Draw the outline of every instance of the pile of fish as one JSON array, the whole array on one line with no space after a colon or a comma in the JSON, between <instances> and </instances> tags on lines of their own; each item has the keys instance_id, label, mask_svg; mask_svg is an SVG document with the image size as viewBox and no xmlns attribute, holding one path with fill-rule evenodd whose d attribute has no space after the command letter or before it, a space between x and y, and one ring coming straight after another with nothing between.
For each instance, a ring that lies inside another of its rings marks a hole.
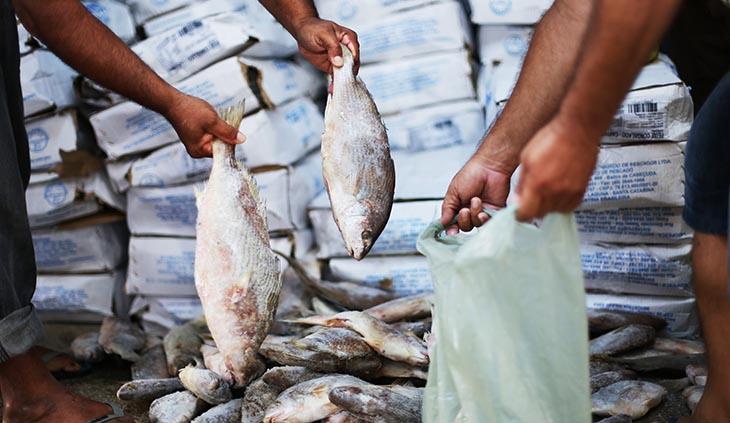
<instances>
[{"instance_id":1,"label":"pile of fish","mask_svg":"<svg viewBox=\"0 0 730 423\"><path fill-rule=\"evenodd\" d=\"M706 379L706 371L702 365L705 360L705 348L703 342L660 337L656 334L666 325L666 321L654 316L622 312L589 310L588 316L592 339L589 346L590 362L592 413L596 416L609 416L603 423L631 422L641 418L663 402L669 393L667 387L694 385L686 388L684 394L688 407L693 410L702 393L702 384ZM656 374L674 374L685 371L688 377L673 381L657 380Z\"/></svg>"}]
</instances>

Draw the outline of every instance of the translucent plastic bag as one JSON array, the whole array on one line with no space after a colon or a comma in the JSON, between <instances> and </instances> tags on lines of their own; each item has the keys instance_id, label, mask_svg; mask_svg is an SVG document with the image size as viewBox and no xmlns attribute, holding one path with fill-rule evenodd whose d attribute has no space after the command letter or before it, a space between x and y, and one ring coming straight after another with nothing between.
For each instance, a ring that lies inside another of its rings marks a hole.
<instances>
[{"instance_id":1,"label":"translucent plastic bag","mask_svg":"<svg viewBox=\"0 0 730 423\"><path fill-rule=\"evenodd\" d=\"M577 232L572 215L555 214L547 216L539 227L517 222L514 208L508 208L495 214L489 222L469 235L458 237L443 235L443 225L435 222L422 233L418 242L418 250L428 258L435 288L434 327L435 344L432 348L429 375L424 401L424 422L429 423L469 422L474 423L585 423L591 421L588 364L588 335L585 298Z\"/></svg>"}]
</instances>

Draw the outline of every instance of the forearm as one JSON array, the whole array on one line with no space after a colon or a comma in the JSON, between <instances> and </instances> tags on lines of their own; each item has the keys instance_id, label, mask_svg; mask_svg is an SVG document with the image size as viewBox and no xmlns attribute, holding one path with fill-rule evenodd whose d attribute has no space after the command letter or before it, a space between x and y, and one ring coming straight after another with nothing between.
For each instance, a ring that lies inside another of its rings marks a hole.
<instances>
[{"instance_id":1,"label":"forearm","mask_svg":"<svg viewBox=\"0 0 730 423\"><path fill-rule=\"evenodd\" d=\"M577 131L577 138L589 140L597 143L610 124L617 109L636 76L646 62L652 50L656 48L662 36L670 24L680 4L680 0L643 1L629 0L598 0L596 4L585 46L574 78L559 111L558 117L561 122L566 122L572 130Z\"/></svg>"},{"instance_id":2,"label":"forearm","mask_svg":"<svg viewBox=\"0 0 730 423\"><path fill-rule=\"evenodd\" d=\"M297 36L297 29L302 21L307 19L319 17L311 0L289 0L285 1L277 0L258 0L287 30L291 34L296 38Z\"/></svg>"},{"instance_id":3,"label":"forearm","mask_svg":"<svg viewBox=\"0 0 730 423\"><path fill-rule=\"evenodd\" d=\"M112 32L85 9L78 0L13 0L16 12L27 28L65 62L78 71L94 80L98 83L146 107L164 114L179 92L160 78L132 51Z\"/></svg>"},{"instance_id":4,"label":"forearm","mask_svg":"<svg viewBox=\"0 0 730 423\"><path fill-rule=\"evenodd\" d=\"M485 137L477 153L483 159L498 170L508 174L512 173L519 163L519 156L522 149L532 136L556 114L569 85L581 50L581 46L590 18L593 0L558 0L548 11L536 28L519 77L511 96L500 116Z\"/></svg>"}]
</instances>

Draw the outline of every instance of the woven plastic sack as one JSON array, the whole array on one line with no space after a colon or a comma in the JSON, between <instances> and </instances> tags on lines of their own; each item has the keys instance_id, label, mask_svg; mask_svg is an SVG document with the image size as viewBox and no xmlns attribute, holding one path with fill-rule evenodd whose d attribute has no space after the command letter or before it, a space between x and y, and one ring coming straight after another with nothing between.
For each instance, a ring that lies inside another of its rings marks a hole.
<instances>
[{"instance_id":1,"label":"woven plastic sack","mask_svg":"<svg viewBox=\"0 0 730 423\"><path fill-rule=\"evenodd\" d=\"M579 251L578 235L572 215L554 214L547 216L539 227L516 221L514 207L497 212L485 225L466 236L445 236L442 225L434 223L422 233L418 242L418 250L428 258L435 292L433 337L429 375L424 400L424 422L429 423L469 422L474 423L591 423L588 360L588 334L585 298Z\"/></svg>"}]
</instances>

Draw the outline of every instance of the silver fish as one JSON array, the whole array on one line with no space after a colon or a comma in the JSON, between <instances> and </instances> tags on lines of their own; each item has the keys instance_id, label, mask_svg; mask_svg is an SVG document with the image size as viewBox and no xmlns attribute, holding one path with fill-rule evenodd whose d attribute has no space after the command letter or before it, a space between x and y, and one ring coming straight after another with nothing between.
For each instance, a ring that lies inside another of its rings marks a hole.
<instances>
[{"instance_id":1,"label":"silver fish","mask_svg":"<svg viewBox=\"0 0 730 423\"><path fill-rule=\"evenodd\" d=\"M301 339L292 341L293 345L299 348L317 352L324 352L335 356L341 359L354 359L354 358L375 356L377 354L373 350L364 340L359 334L351 330L342 328L321 328L320 330Z\"/></svg>"},{"instance_id":2,"label":"silver fish","mask_svg":"<svg viewBox=\"0 0 730 423\"><path fill-rule=\"evenodd\" d=\"M424 293L396 299L385 303L380 304L365 310L365 312L378 319L386 323L392 323L407 319L411 320L424 318L431 315L431 309L434 299L433 293Z\"/></svg>"},{"instance_id":3,"label":"silver fish","mask_svg":"<svg viewBox=\"0 0 730 423\"><path fill-rule=\"evenodd\" d=\"M632 369L640 371L648 371L660 369L672 369L681 370L685 369L687 365L704 362L705 358L705 347L703 343L697 341L663 338L656 338L654 342L653 346L606 358L614 362L623 364Z\"/></svg>"},{"instance_id":4,"label":"silver fish","mask_svg":"<svg viewBox=\"0 0 730 423\"><path fill-rule=\"evenodd\" d=\"M70 346L71 352L73 356L77 361L84 362L95 363L101 361L105 357L105 353L102 347L99 343L99 332L90 332L78 336L73 340Z\"/></svg>"},{"instance_id":5,"label":"silver fish","mask_svg":"<svg viewBox=\"0 0 730 423\"><path fill-rule=\"evenodd\" d=\"M167 365L164 349L162 345L158 343L158 345L147 348L141 352L141 355L139 360L131 366L131 374L133 380L146 379L160 379L167 378L170 376Z\"/></svg>"},{"instance_id":6,"label":"silver fish","mask_svg":"<svg viewBox=\"0 0 730 423\"><path fill-rule=\"evenodd\" d=\"M201 318L190 321L182 325L172 327L163 339L163 344L167 361L169 374L175 375L183 368L188 365L196 362L200 357L200 349L203 342L202 338L202 334L207 331L207 326L205 320Z\"/></svg>"},{"instance_id":7,"label":"silver fish","mask_svg":"<svg viewBox=\"0 0 730 423\"><path fill-rule=\"evenodd\" d=\"M272 368L266 371L262 377L263 382L276 387L282 391L299 383L324 376L324 374L319 373L305 367L299 366L283 366Z\"/></svg>"},{"instance_id":8,"label":"silver fish","mask_svg":"<svg viewBox=\"0 0 730 423\"><path fill-rule=\"evenodd\" d=\"M334 69L333 92L328 97L324 118L325 126L321 148L324 180L330 200L335 221L343 237L349 255L359 261L366 256L384 228L391 212L395 185L395 170L390 154L387 134L376 106L364 83L354 75L354 58L348 47L342 46L344 66Z\"/></svg>"},{"instance_id":9,"label":"silver fish","mask_svg":"<svg viewBox=\"0 0 730 423\"><path fill-rule=\"evenodd\" d=\"M652 408L658 405L667 394L667 390L662 386L648 382L642 381L629 380L627 381L621 381L603 388L591 395L593 414L603 416L625 414L633 419L637 419L643 416Z\"/></svg>"},{"instance_id":10,"label":"silver fish","mask_svg":"<svg viewBox=\"0 0 730 423\"><path fill-rule=\"evenodd\" d=\"M428 372L420 367L413 366L400 362L384 359L378 377L397 378L414 378L423 380L427 380Z\"/></svg>"},{"instance_id":11,"label":"silver fish","mask_svg":"<svg viewBox=\"0 0 730 423\"><path fill-rule=\"evenodd\" d=\"M227 371L224 377L238 386L244 386L260 374L261 363L258 357L258 350L273 321L281 285L278 260L270 248L265 207L259 198L255 182L249 172L235 160L235 147L215 139L212 144L213 162L211 173L204 190L197 195L198 212L196 237L195 278L196 286L205 314L208 327L224 360ZM224 110L222 116L231 126L238 127L243 116L243 104Z\"/></svg>"},{"instance_id":12,"label":"silver fish","mask_svg":"<svg viewBox=\"0 0 730 423\"><path fill-rule=\"evenodd\" d=\"M707 381L707 369L706 365L702 364L691 364L686 367L685 371L689 379L692 384L701 386L705 386Z\"/></svg>"},{"instance_id":13,"label":"silver fish","mask_svg":"<svg viewBox=\"0 0 730 423\"><path fill-rule=\"evenodd\" d=\"M213 405L226 403L231 400L232 395L229 384L218 374L210 370L202 368L197 368L189 365L179 372L179 377L183 385L187 389L201 399Z\"/></svg>"},{"instance_id":14,"label":"silver fish","mask_svg":"<svg viewBox=\"0 0 730 423\"><path fill-rule=\"evenodd\" d=\"M591 392L595 392L602 388L623 380L628 380L633 379L637 376L633 371L627 370L621 370L619 371L612 371L600 373L593 375L591 375L590 380Z\"/></svg>"},{"instance_id":15,"label":"silver fish","mask_svg":"<svg viewBox=\"0 0 730 423\"><path fill-rule=\"evenodd\" d=\"M140 358L137 352L141 350L145 345L146 338L143 331L136 325L127 320L122 319L112 316L108 316L103 321L100 330L99 343L108 354L117 354L124 360L134 362Z\"/></svg>"},{"instance_id":16,"label":"silver fish","mask_svg":"<svg viewBox=\"0 0 730 423\"><path fill-rule=\"evenodd\" d=\"M608 332L621 327L633 324L639 324L651 326L657 331L662 329L667 325L667 321L663 318L652 315L639 313L623 312L610 310L588 309L587 313L588 317L589 327L591 333L598 334Z\"/></svg>"},{"instance_id":17,"label":"silver fish","mask_svg":"<svg viewBox=\"0 0 730 423\"><path fill-rule=\"evenodd\" d=\"M117 397L121 400L125 401L146 400L153 400L181 390L185 389L179 378L175 378L157 379L146 379L130 381L122 385L117 392Z\"/></svg>"},{"instance_id":18,"label":"silver fish","mask_svg":"<svg viewBox=\"0 0 730 423\"><path fill-rule=\"evenodd\" d=\"M612 331L590 341L590 356L604 356L618 354L638 348L651 345L655 339L655 328L645 325L636 325L632 324Z\"/></svg>"},{"instance_id":19,"label":"silver fish","mask_svg":"<svg viewBox=\"0 0 730 423\"><path fill-rule=\"evenodd\" d=\"M342 327L350 329L360 334L368 345L383 356L392 360L404 362L416 366L425 366L429 364L427 345L417 338L404 334L366 313L354 311L350 311L327 317L315 316L296 319L296 322L305 324L322 325L330 327Z\"/></svg>"},{"instance_id":20,"label":"silver fish","mask_svg":"<svg viewBox=\"0 0 730 423\"><path fill-rule=\"evenodd\" d=\"M205 402L199 399L192 393L188 391L182 391L173 393L157 399L150 404L149 413L149 417L152 423L188 423L205 409Z\"/></svg>"},{"instance_id":21,"label":"silver fish","mask_svg":"<svg viewBox=\"0 0 730 423\"><path fill-rule=\"evenodd\" d=\"M358 386L368 384L352 376L334 374L303 382L291 387L283 392L271 406L266 410L264 423L276 423L280 422L293 423L308 423L323 419L339 411L339 407L331 403L328 396L331 390L340 386Z\"/></svg>"},{"instance_id":22,"label":"silver fish","mask_svg":"<svg viewBox=\"0 0 730 423\"><path fill-rule=\"evenodd\" d=\"M357 416L372 422L398 422L417 423L421 422L422 395L410 396L404 395L397 390L390 387L370 385L344 386L331 389L329 393L329 398L332 403Z\"/></svg>"},{"instance_id":23,"label":"silver fish","mask_svg":"<svg viewBox=\"0 0 730 423\"><path fill-rule=\"evenodd\" d=\"M242 399L234 399L211 408L204 413L192 420L192 423L241 423L241 417Z\"/></svg>"},{"instance_id":24,"label":"silver fish","mask_svg":"<svg viewBox=\"0 0 730 423\"><path fill-rule=\"evenodd\" d=\"M703 386L690 386L685 389L682 393L685 400L689 409L694 412L697 405L703 396L705 387Z\"/></svg>"}]
</instances>

